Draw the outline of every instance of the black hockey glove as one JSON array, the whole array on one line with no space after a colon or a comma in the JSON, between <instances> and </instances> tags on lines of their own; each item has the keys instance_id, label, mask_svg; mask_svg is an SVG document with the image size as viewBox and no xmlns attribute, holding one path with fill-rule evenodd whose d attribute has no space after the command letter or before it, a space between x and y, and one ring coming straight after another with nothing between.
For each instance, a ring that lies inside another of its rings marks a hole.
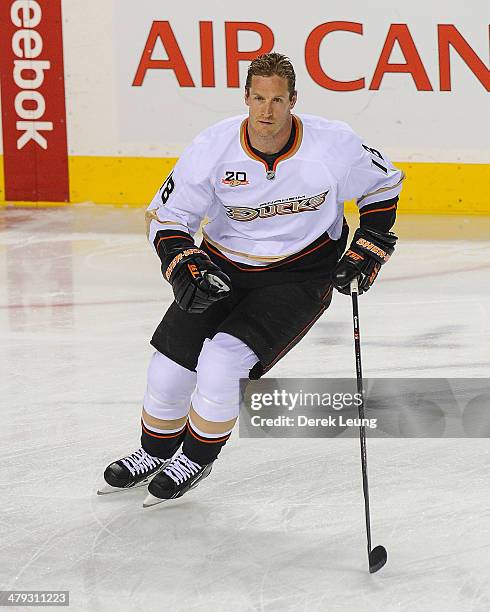
<instances>
[{"instance_id":1,"label":"black hockey glove","mask_svg":"<svg viewBox=\"0 0 490 612\"><path fill-rule=\"evenodd\" d=\"M215 265L204 251L194 246L190 246L177 252L168 264L164 261L161 266L164 277L171 283L176 303L183 310L190 313L202 313L213 303L229 296L231 292L231 282L228 276Z\"/></svg>"},{"instance_id":2,"label":"black hockey glove","mask_svg":"<svg viewBox=\"0 0 490 612\"><path fill-rule=\"evenodd\" d=\"M391 232L380 232L367 228L358 228L355 233L351 245L341 258L333 272L332 278L333 284L340 293L350 295L350 282L357 277L359 284L359 295L369 289L376 278L381 267L389 258L394 250L397 239L396 235Z\"/></svg>"}]
</instances>

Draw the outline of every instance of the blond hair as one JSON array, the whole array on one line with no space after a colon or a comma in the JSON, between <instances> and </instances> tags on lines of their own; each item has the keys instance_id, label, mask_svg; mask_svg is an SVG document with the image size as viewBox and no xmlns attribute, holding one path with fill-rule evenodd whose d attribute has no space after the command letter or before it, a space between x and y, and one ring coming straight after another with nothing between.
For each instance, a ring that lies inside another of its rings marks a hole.
<instances>
[{"instance_id":1,"label":"blond hair","mask_svg":"<svg viewBox=\"0 0 490 612\"><path fill-rule=\"evenodd\" d=\"M284 55L277 53L267 53L259 56L253 60L249 66L245 86L246 93L249 94L252 78L254 76L263 76L267 77L276 75L287 79L289 95L290 100L296 92L295 90L296 78L295 71L289 58Z\"/></svg>"}]
</instances>

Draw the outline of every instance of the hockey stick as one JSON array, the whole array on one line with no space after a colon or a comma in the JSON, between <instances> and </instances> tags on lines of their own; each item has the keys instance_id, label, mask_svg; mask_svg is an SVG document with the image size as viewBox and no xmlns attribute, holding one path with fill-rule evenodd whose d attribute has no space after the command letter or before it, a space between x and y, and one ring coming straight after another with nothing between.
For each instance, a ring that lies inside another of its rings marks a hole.
<instances>
[{"instance_id":1,"label":"hockey stick","mask_svg":"<svg viewBox=\"0 0 490 612\"><path fill-rule=\"evenodd\" d=\"M352 281L350 286L351 292L353 315L354 339L356 365L357 389L361 402L358 407L360 422L359 430L360 436L361 463L362 469L363 487L367 541L367 545L369 564L369 572L374 573L383 567L387 560L387 550L382 546L377 546L371 550L371 537L370 514L368 482L367 467L367 455L365 426L363 425L365 416L364 409L364 401L362 371L359 320L358 297L359 290L357 278Z\"/></svg>"}]
</instances>

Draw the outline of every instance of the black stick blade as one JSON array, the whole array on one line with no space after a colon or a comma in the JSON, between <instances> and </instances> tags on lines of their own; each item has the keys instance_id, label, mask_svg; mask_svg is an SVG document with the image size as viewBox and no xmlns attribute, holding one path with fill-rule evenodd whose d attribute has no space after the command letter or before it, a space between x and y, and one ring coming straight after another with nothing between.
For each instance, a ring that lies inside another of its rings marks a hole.
<instances>
[{"instance_id":1,"label":"black stick blade","mask_svg":"<svg viewBox=\"0 0 490 612\"><path fill-rule=\"evenodd\" d=\"M369 573L375 573L385 565L387 561L387 553L386 549L382 546L377 546L370 552L369 557Z\"/></svg>"}]
</instances>

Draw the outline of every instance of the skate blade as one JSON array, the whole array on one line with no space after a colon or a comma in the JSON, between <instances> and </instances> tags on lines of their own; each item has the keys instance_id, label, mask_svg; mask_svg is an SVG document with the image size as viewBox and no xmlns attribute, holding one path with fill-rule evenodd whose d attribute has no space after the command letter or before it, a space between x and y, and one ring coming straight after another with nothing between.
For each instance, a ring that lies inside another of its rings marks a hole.
<instances>
[{"instance_id":1,"label":"skate blade","mask_svg":"<svg viewBox=\"0 0 490 612\"><path fill-rule=\"evenodd\" d=\"M168 499L164 499L153 496L152 494L148 493L148 494L144 501L142 505L144 509L158 504L163 502L168 501Z\"/></svg>"},{"instance_id":2,"label":"skate blade","mask_svg":"<svg viewBox=\"0 0 490 612\"><path fill-rule=\"evenodd\" d=\"M101 487L97 490L97 495L105 495L115 493L125 492L130 491L149 484L150 480L147 480L131 487L120 488L118 487L114 487L106 483L106 484Z\"/></svg>"}]
</instances>

